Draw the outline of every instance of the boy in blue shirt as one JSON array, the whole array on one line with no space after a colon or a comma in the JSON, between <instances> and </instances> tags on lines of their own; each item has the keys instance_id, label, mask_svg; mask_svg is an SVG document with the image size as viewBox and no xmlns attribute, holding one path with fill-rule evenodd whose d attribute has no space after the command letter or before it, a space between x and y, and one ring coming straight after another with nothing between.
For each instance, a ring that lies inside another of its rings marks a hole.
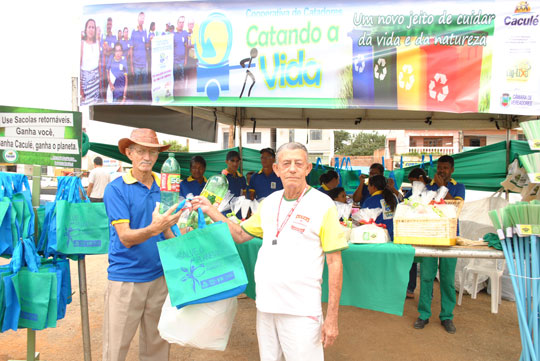
<instances>
[{"instance_id":1,"label":"boy in blue shirt","mask_svg":"<svg viewBox=\"0 0 540 361\"><path fill-rule=\"evenodd\" d=\"M229 191L235 196L233 197L238 197L244 194L246 190L246 179L238 170L240 162L240 154L236 151L229 151L226 156L226 160L227 168L222 171L222 174L226 176L229 186Z\"/></svg>"},{"instance_id":2,"label":"boy in blue shirt","mask_svg":"<svg viewBox=\"0 0 540 361\"><path fill-rule=\"evenodd\" d=\"M274 172L272 167L275 162L275 151L271 148L265 148L260 151L262 169L258 172L252 175L248 187L250 199L260 199L266 197L276 191L283 189L282 181Z\"/></svg>"},{"instance_id":3,"label":"boy in blue shirt","mask_svg":"<svg viewBox=\"0 0 540 361\"><path fill-rule=\"evenodd\" d=\"M200 195L203 189L206 184L207 180L204 176L205 171L206 167L206 162L204 158L200 156L193 156L190 162L190 169L191 175L180 183L180 195L185 198L191 193L194 196Z\"/></svg>"},{"instance_id":4,"label":"boy in blue shirt","mask_svg":"<svg viewBox=\"0 0 540 361\"><path fill-rule=\"evenodd\" d=\"M110 60L107 66L107 75L109 86L113 94L113 102L126 102L128 79L127 75L128 71L127 62L123 54L123 49L121 43L117 43L114 47L114 56Z\"/></svg>"},{"instance_id":5,"label":"boy in blue shirt","mask_svg":"<svg viewBox=\"0 0 540 361\"><path fill-rule=\"evenodd\" d=\"M455 279L456 258L445 258L425 257L421 263L420 276L421 282L420 295L418 307L419 315L418 319L414 322L414 328L421 329L428 323L431 315L431 305L433 290L433 285L438 269L440 277L441 307L441 311L439 317L443 326L448 333L454 334L456 330L453 320L453 310L456 304ZM454 171L454 159L450 156L446 155L439 158L437 162L437 172L431 183L427 185L427 189L436 191L443 186L448 187L448 193L445 198L449 200L464 200L465 196L465 185L456 182L451 176Z\"/></svg>"}]
</instances>

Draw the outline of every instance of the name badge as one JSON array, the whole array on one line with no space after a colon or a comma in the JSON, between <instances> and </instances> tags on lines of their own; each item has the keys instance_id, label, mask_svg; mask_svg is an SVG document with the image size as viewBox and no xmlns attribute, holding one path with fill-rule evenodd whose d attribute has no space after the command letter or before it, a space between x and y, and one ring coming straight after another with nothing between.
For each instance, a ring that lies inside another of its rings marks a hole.
<instances>
[{"instance_id":1,"label":"name badge","mask_svg":"<svg viewBox=\"0 0 540 361\"><path fill-rule=\"evenodd\" d=\"M146 39L144 37L143 36L142 41L144 44Z\"/></svg>"},{"instance_id":2,"label":"name badge","mask_svg":"<svg viewBox=\"0 0 540 361\"><path fill-rule=\"evenodd\" d=\"M123 64L119 64L119 70L121 70L122 72L123 68Z\"/></svg>"},{"instance_id":3,"label":"name badge","mask_svg":"<svg viewBox=\"0 0 540 361\"><path fill-rule=\"evenodd\" d=\"M276 189L276 182L271 182L270 187L272 189Z\"/></svg>"}]
</instances>

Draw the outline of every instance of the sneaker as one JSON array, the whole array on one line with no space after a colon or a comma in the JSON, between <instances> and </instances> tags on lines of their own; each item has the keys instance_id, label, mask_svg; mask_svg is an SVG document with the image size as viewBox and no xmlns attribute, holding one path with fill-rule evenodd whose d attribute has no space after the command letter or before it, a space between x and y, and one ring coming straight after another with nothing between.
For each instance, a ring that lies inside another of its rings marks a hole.
<instances>
[{"instance_id":1,"label":"sneaker","mask_svg":"<svg viewBox=\"0 0 540 361\"><path fill-rule=\"evenodd\" d=\"M456 328L451 319L446 319L448 320L442 320L441 323L442 325L446 331L447 332L451 334L455 334L456 332Z\"/></svg>"},{"instance_id":2,"label":"sneaker","mask_svg":"<svg viewBox=\"0 0 540 361\"><path fill-rule=\"evenodd\" d=\"M406 296L406 298L413 299L414 299L414 292L407 291Z\"/></svg>"},{"instance_id":3,"label":"sneaker","mask_svg":"<svg viewBox=\"0 0 540 361\"><path fill-rule=\"evenodd\" d=\"M425 320L419 318L415 321L414 326L414 328L417 329L422 329L426 326L425 325L429 323L429 319Z\"/></svg>"}]
</instances>

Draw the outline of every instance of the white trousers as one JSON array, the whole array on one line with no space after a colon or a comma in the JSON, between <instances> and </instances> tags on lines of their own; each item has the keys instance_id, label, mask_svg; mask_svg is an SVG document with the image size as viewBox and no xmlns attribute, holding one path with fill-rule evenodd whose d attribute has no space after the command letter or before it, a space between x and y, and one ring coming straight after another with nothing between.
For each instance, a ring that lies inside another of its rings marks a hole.
<instances>
[{"instance_id":1,"label":"white trousers","mask_svg":"<svg viewBox=\"0 0 540 361\"><path fill-rule=\"evenodd\" d=\"M283 314L264 313L258 310L256 326L260 357L261 361L324 361L324 355L323 346L321 341L322 321L322 315L316 316L298 316Z\"/></svg>"}]
</instances>

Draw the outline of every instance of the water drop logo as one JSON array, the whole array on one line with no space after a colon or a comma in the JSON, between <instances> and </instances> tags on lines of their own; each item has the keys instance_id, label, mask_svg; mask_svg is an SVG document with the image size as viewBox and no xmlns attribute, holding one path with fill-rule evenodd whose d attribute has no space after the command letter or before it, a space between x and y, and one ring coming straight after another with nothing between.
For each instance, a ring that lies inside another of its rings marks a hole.
<instances>
[{"instance_id":1,"label":"water drop logo","mask_svg":"<svg viewBox=\"0 0 540 361\"><path fill-rule=\"evenodd\" d=\"M229 56L231 51L233 35L231 23L226 16L220 13L212 13L201 23L195 48L195 50L199 63L197 69L197 93L205 93L210 100L214 101L218 100L221 92L229 90L229 75L230 71L229 62Z\"/></svg>"}]
</instances>

